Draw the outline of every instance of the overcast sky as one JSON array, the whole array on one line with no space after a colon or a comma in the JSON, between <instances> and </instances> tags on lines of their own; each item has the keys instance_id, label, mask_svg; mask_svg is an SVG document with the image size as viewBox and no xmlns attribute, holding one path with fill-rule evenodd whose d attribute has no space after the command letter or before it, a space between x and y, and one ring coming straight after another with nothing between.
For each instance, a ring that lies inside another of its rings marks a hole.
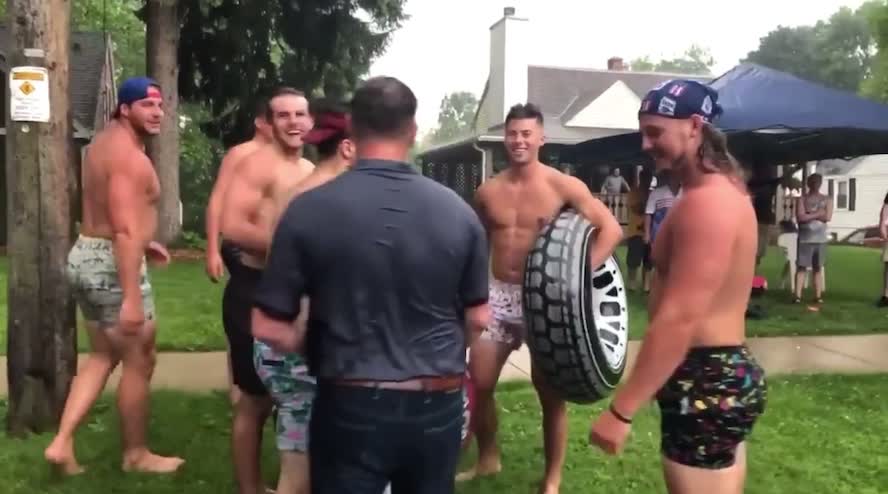
<instances>
[{"instance_id":1,"label":"overcast sky","mask_svg":"<svg viewBox=\"0 0 888 494\"><path fill-rule=\"evenodd\" d=\"M864 0L748 0L744 2L719 0L622 0L616 1L564 0L407 0L406 10L411 17L393 36L388 51L371 66L371 75L391 75L399 78L412 87L419 101L418 120L422 131L435 127L440 100L451 91L470 91L480 98L489 70L489 27L500 18L506 5L516 7L516 16L528 18L536 35L535 44L528 58L532 64L606 69L606 59L618 55L626 61L649 54L653 60L678 56L693 43L708 47L717 62L712 72L717 75L729 69L758 46L759 39L779 25L793 26L813 23L826 18L843 5L856 9Z\"/></svg>"}]
</instances>

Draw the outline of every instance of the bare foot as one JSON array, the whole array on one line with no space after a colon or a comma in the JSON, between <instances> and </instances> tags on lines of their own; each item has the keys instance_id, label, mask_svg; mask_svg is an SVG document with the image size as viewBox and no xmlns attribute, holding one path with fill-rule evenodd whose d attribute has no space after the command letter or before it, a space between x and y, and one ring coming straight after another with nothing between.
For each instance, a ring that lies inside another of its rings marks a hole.
<instances>
[{"instance_id":1,"label":"bare foot","mask_svg":"<svg viewBox=\"0 0 888 494\"><path fill-rule=\"evenodd\" d=\"M544 482L540 486L538 493L541 494L559 494L559 485L554 485L548 484Z\"/></svg>"},{"instance_id":2,"label":"bare foot","mask_svg":"<svg viewBox=\"0 0 888 494\"><path fill-rule=\"evenodd\" d=\"M125 458L122 466L123 472L161 473L172 473L178 470L181 465L184 464L185 460L177 457L163 457L147 451L145 453L131 458Z\"/></svg>"},{"instance_id":3,"label":"bare foot","mask_svg":"<svg viewBox=\"0 0 888 494\"><path fill-rule=\"evenodd\" d=\"M497 474L503 469L498 458L491 461L486 461L482 462L479 460L477 464L468 470L457 474L456 479L455 477L456 482L463 482L472 480L478 477L488 476Z\"/></svg>"},{"instance_id":4,"label":"bare foot","mask_svg":"<svg viewBox=\"0 0 888 494\"><path fill-rule=\"evenodd\" d=\"M78 464L74 455L73 444L69 441L65 441L57 438L45 449L44 456L56 473L68 476L80 474L84 472L84 468Z\"/></svg>"}]
</instances>

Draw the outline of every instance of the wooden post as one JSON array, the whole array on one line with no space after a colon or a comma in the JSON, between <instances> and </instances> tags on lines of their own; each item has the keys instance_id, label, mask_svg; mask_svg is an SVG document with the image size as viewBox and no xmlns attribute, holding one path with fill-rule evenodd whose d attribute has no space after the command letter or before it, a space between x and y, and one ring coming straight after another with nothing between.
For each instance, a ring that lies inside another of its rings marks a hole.
<instances>
[{"instance_id":1,"label":"wooden post","mask_svg":"<svg viewBox=\"0 0 888 494\"><path fill-rule=\"evenodd\" d=\"M66 257L71 244L70 225L69 181L73 152L68 95L69 71L70 4L68 0L12 0L8 16L13 41L7 56L11 73L18 67L26 66L46 68L42 82L34 78L33 71L12 77L7 95L34 94L33 85L44 84L48 77L49 122L17 121L13 119L14 106L11 101L6 114L7 142L6 158L8 210L8 352L9 408L7 418L7 431L14 436L25 436L29 432L42 432L55 425L60 417L76 367L76 320L66 278Z\"/></svg>"},{"instance_id":2,"label":"wooden post","mask_svg":"<svg viewBox=\"0 0 888 494\"><path fill-rule=\"evenodd\" d=\"M147 149L158 174L161 191L161 197L159 205L159 220L156 238L163 243L169 243L175 240L181 232L181 221L179 181L179 131L177 105L178 101L178 57L179 27L178 0L148 0L146 6L146 64L149 76L155 79L161 86L164 97L164 117L159 135L149 140Z\"/></svg>"}]
</instances>

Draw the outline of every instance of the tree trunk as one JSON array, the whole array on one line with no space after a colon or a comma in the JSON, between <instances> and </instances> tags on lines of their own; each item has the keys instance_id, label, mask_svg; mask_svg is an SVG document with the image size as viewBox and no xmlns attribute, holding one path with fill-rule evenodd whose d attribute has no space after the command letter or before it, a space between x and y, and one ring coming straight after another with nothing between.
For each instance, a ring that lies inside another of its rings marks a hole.
<instances>
[{"instance_id":1,"label":"tree trunk","mask_svg":"<svg viewBox=\"0 0 888 494\"><path fill-rule=\"evenodd\" d=\"M68 96L69 70L70 3L66 0L16 0L11 2L9 15L13 44L8 53L9 67L28 66L44 67L48 70L50 110L49 123L13 121L7 110L6 160L8 209L8 353L9 406L6 428L11 435L20 437L32 432L42 432L58 423L76 367L76 320L66 278L66 257L71 244L70 225L69 179L72 168L73 145ZM23 87L27 80L13 80L11 90L27 92Z\"/></svg>"},{"instance_id":2,"label":"tree trunk","mask_svg":"<svg viewBox=\"0 0 888 494\"><path fill-rule=\"evenodd\" d=\"M177 53L179 38L178 0L148 0L146 15L146 60L149 75L160 84L164 97L164 117L160 134L149 141L148 152L158 172L161 190L161 197L159 207L159 223L156 239L163 243L173 242L181 232L181 219L179 177L179 132L177 108L178 98L178 70Z\"/></svg>"}]
</instances>

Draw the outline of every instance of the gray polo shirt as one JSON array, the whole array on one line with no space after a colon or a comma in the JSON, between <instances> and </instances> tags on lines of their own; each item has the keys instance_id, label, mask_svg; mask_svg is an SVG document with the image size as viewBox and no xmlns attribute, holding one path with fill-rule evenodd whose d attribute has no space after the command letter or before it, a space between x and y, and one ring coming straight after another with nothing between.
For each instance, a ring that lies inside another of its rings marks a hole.
<instances>
[{"instance_id":1,"label":"gray polo shirt","mask_svg":"<svg viewBox=\"0 0 888 494\"><path fill-rule=\"evenodd\" d=\"M407 163L363 159L336 179L296 197L284 212L275 233L267 265L254 297L255 305L272 317L287 321L295 319L302 294L310 297L306 352L312 374L320 378L331 378L397 381L426 376L460 375L464 372L466 347L463 308L488 301L488 249L485 231L474 210L452 190L420 174Z\"/></svg>"}]
</instances>

